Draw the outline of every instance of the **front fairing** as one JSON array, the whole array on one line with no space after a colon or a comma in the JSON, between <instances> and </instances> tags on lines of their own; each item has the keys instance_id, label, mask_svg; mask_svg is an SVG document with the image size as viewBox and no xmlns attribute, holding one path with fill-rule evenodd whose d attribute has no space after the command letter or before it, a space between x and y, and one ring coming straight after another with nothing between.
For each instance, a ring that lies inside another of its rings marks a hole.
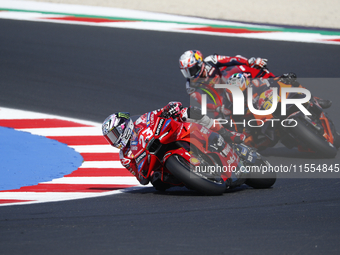
<instances>
[{"instance_id":1,"label":"front fairing","mask_svg":"<svg viewBox=\"0 0 340 255\"><path fill-rule=\"evenodd\" d=\"M237 167L239 160L238 156L228 144L221 153L209 151L208 145L209 137L212 131L196 123L184 122L177 121L171 118L167 119L151 115L143 121L136 123L133 136L131 140L131 150L136 162L138 173L148 179L154 171L167 171L163 165L166 162L167 158L174 154L178 154L190 162L194 165L199 161L191 152L190 148L185 149L178 144L183 143L193 146L205 154L209 155L214 158L216 162L222 166L232 166ZM168 151L159 154L157 151L153 151L153 147L156 141ZM232 173L226 173L224 178L229 178Z\"/></svg>"},{"instance_id":2,"label":"front fairing","mask_svg":"<svg viewBox=\"0 0 340 255\"><path fill-rule=\"evenodd\" d=\"M222 71L222 76L225 81L234 74L237 73L242 73L248 78L261 78L259 77L266 78L273 78L276 76L275 75L265 68L260 69L256 68L253 68L246 65L239 65L235 66L232 66L224 68L220 71Z\"/></svg>"},{"instance_id":3,"label":"front fairing","mask_svg":"<svg viewBox=\"0 0 340 255\"><path fill-rule=\"evenodd\" d=\"M144 178L148 178L151 175L153 171L156 171L163 167L161 161L152 150L152 147L155 140L159 141L162 144L169 144L174 142L178 140L186 132L184 123L176 121L171 118L168 119L157 116L157 112L153 111L155 112L150 112L143 115L135 121L135 126L133 131L133 135L131 139L131 145L130 149L135 159L139 175L140 173Z\"/></svg>"}]
</instances>

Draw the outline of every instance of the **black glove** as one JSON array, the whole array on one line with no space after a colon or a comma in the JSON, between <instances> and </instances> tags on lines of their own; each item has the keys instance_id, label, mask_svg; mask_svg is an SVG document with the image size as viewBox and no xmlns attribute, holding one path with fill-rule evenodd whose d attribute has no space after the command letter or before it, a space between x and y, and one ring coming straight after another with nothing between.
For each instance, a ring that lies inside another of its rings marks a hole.
<instances>
[{"instance_id":1,"label":"black glove","mask_svg":"<svg viewBox=\"0 0 340 255\"><path fill-rule=\"evenodd\" d=\"M169 102L167 106L164 109L164 113L163 111L162 116L166 118L171 118L169 117L175 118L180 116L180 113L183 108L182 103L178 102Z\"/></svg>"},{"instance_id":2,"label":"black glove","mask_svg":"<svg viewBox=\"0 0 340 255\"><path fill-rule=\"evenodd\" d=\"M280 81L286 84L292 85L293 87L297 87L301 84L297 81L297 75L295 73L291 72L281 75L279 81Z\"/></svg>"}]
</instances>

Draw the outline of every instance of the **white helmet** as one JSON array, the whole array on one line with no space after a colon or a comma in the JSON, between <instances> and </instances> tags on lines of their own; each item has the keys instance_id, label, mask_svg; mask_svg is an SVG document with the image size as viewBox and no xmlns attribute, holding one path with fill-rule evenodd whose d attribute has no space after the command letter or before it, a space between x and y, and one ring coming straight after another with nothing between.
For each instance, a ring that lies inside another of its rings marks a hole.
<instances>
[{"instance_id":1,"label":"white helmet","mask_svg":"<svg viewBox=\"0 0 340 255\"><path fill-rule=\"evenodd\" d=\"M235 73L227 80L227 84L230 85L236 86L240 88L243 92L249 85L249 82L242 73Z\"/></svg>"},{"instance_id":2,"label":"white helmet","mask_svg":"<svg viewBox=\"0 0 340 255\"><path fill-rule=\"evenodd\" d=\"M106 140L113 146L119 149L120 149L126 146L131 138L134 127L134 124L131 118L130 119L130 114L126 112L119 112L111 115L106 118L102 125L102 132Z\"/></svg>"},{"instance_id":3,"label":"white helmet","mask_svg":"<svg viewBox=\"0 0 340 255\"><path fill-rule=\"evenodd\" d=\"M201 72L204 67L203 56L201 52L197 50L190 50L185 52L184 52L179 59L179 66L181 71L185 78L195 78L199 76Z\"/></svg>"}]
</instances>

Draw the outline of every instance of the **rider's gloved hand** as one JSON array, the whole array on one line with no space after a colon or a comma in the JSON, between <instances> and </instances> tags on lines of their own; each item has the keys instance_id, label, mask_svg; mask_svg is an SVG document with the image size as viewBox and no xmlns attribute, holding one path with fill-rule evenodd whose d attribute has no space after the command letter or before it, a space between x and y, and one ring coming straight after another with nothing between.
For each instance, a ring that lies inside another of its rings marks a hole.
<instances>
[{"instance_id":1,"label":"rider's gloved hand","mask_svg":"<svg viewBox=\"0 0 340 255\"><path fill-rule=\"evenodd\" d=\"M246 138L247 137L243 134L227 130L228 129L222 128L217 132L224 138L224 140L228 143L243 143Z\"/></svg>"},{"instance_id":2,"label":"rider's gloved hand","mask_svg":"<svg viewBox=\"0 0 340 255\"><path fill-rule=\"evenodd\" d=\"M174 117L172 118L178 117L180 116L181 110L182 109L183 109L182 103L178 102L169 102L167 106L164 109L163 116L168 117L166 118Z\"/></svg>"},{"instance_id":3,"label":"rider's gloved hand","mask_svg":"<svg viewBox=\"0 0 340 255\"><path fill-rule=\"evenodd\" d=\"M223 106L225 105L223 105L218 107L214 110L217 112L223 114L227 116L231 114L231 111L228 109Z\"/></svg>"},{"instance_id":4,"label":"rider's gloved hand","mask_svg":"<svg viewBox=\"0 0 340 255\"><path fill-rule=\"evenodd\" d=\"M256 58L253 57L249 59L248 62L249 66L252 67L262 68L266 67L268 59Z\"/></svg>"},{"instance_id":5,"label":"rider's gloved hand","mask_svg":"<svg viewBox=\"0 0 340 255\"><path fill-rule=\"evenodd\" d=\"M189 116L188 111L189 109L186 107L182 109L179 115L180 120L184 122L188 120Z\"/></svg>"},{"instance_id":6,"label":"rider's gloved hand","mask_svg":"<svg viewBox=\"0 0 340 255\"><path fill-rule=\"evenodd\" d=\"M300 85L300 84L297 80L297 75L295 73L291 72L284 74L279 77L279 81L283 82L283 83L292 85L294 87L299 87Z\"/></svg>"},{"instance_id":7,"label":"rider's gloved hand","mask_svg":"<svg viewBox=\"0 0 340 255\"><path fill-rule=\"evenodd\" d=\"M233 132L230 133L233 133L233 137L232 135L231 140L235 143L241 143L245 141L246 137L244 134L231 131Z\"/></svg>"}]
</instances>

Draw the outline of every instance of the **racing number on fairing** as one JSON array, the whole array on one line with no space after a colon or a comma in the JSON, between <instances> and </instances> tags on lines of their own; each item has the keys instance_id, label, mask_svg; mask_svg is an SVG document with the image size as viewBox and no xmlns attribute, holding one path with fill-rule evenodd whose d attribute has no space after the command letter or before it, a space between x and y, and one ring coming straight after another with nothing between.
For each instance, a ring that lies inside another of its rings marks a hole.
<instances>
[{"instance_id":1,"label":"racing number on fairing","mask_svg":"<svg viewBox=\"0 0 340 255\"><path fill-rule=\"evenodd\" d=\"M264 109L267 110L271 108L272 106L273 99L273 95L270 95L270 96L265 102L263 106Z\"/></svg>"},{"instance_id":2,"label":"racing number on fairing","mask_svg":"<svg viewBox=\"0 0 340 255\"><path fill-rule=\"evenodd\" d=\"M139 137L139 142L142 146L144 149L146 145L146 140L150 139L153 135L153 133L150 127L149 127L143 131L142 132Z\"/></svg>"}]
</instances>

